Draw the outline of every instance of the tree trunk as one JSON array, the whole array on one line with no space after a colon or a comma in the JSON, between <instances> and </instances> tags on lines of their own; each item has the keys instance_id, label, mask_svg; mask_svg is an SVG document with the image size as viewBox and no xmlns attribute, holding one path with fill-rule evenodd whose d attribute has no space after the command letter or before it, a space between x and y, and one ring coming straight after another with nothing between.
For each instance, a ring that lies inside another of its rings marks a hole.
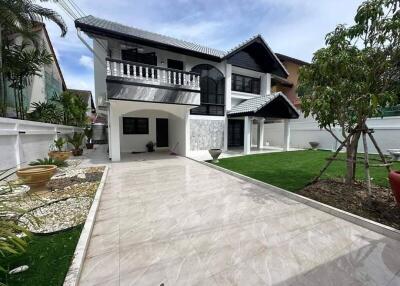
<instances>
[{"instance_id":1,"label":"tree trunk","mask_svg":"<svg viewBox=\"0 0 400 286\"><path fill-rule=\"evenodd\" d=\"M3 45L2 38L2 27L0 23L0 98L2 102L1 103L1 114L2 116L6 116L6 101L5 84L3 76L3 73L1 72L3 65L2 50L3 52L2 45Z\"/></svg>"},{"instance_id":2,"label":"tree trunk","mask_svg":"<svg viewBox=\"0 0 400 286\"><path fill-rule=\"evenodd\" d=\"M350 140L349 141L346 145L346 156L347 162L346 160L347 169L345 181L346 184L350 184L354 183L355 179L356 172L357 158L357 152L358 144L360 137L361 133L358 131L352 135ZM360 127L355 127L358 128Z\"/></svg>"}]
</instances>

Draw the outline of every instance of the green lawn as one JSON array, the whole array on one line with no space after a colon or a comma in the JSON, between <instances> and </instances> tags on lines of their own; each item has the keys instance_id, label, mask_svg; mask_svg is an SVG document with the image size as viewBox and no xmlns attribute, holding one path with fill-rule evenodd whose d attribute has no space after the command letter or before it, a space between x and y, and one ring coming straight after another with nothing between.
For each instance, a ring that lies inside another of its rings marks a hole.
<instances>
[{"instance_id":1,"label":"green lawn","mask_svg":"<svg viewBox=\"0 0 400 286\"><path fill-rule=\"evenodd\" d=\"M33 236L30 240L27 252L19 256L9 256L5 258L0 258L0 265L7 267L10 269L26 264L30 267L26 272L10 275L0 274L0 282L7 284L9 286L19 285L42 286L62 285L66 274L70 265L76 245L82 229L81 225L70 230L51 235L41 236Z\"/></svg>"},{"instance_id":2,"label":"green lawn","mask_svg":"<svg viewBox=\"0 0 400 286\"><path fill-rule=\"evenodd\" d=\"M317 175L326 162L326 158L330 157L334 153L327 151L319 151L308 150L304 151L299 151L272 153L252 155L222 159L217 165L253 178L285 189L291 191L297 191L301 189ZM328 169L323 178L340 178L344 176L346 167L344 161L334 161ZM386 168L380 167L375 168L371 168L371 176L373 179L373 183L379 185L387 187L388 185L387 175L388 175ZM357 174L357 179L364 179L364 169L362 165L358 165ZM400 169L400 163L397 163L392 167ZM340 158L344 158L344 154L340 154ZM377 158L375 155L370 158Z\"/></svg>"}]
</instances>

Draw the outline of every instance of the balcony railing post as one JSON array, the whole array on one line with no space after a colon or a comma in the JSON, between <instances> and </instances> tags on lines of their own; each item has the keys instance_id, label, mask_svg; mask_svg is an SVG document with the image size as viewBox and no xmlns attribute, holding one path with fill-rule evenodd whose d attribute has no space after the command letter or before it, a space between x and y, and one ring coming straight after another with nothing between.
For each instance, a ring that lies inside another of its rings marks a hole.
<instances>
[{"instance_id":1,"label":"balcony railing post","mask_svg":"<svg viewBox=\"0 0 400 286\"><path fill-rule=\"evenodd\" d=\"M169 71L167 72L168 76L168 83L171 83L171 71Z\"/></svg>"},{"instance_id":2,"label":"balcony railing post","mask_svg":"<svg viewBox=\"0 0 400 286\"><path fill-rule=\"evenodd\" d=\"M130 70L130 64L127 64L127 77L130 78L131 77Z\"/></svg>"},{"instance_id":3,"label":"balcony railing post","mask_svg":"<svg viewBox=\"0 0 400 286\"><path fill-rule=\"evenodd\" d=\"M124 74L124 64L122 63L120 63L120 76L122 77L126 76Z\"/></svg>"},{"instance_id":4,"label":"balcony railing post","mask_svg":"<svg viewBox=\"0 0 400 286\"><path fill-rule=\"evenodd\" d=\"M114 69L113 76L117 76L117 62L114 62L114 66L113 64L114 68L113 71Z\"/></svg>"},{"instance_id":5,"label":"balcony railing post","mask_svg":"<svg viewBox=\"0 0 400 286\"><path fill-rule=\"evenodd\" d=\"M155 81L155 77L154 68L151 68L151 77L152 81Z\"/></svg>"},{"instance_id":6,"label":"balcony railing post","mask_svg":"<svg viewBox=\"0 0 400 286\"><path fill-rule=\"evenodd\" d=\"M139 68L139 78L142 78L142 66L138 66Z\"/></svg>"},{"instance_id":7,"label":"balcony railing post","mask_svg":"<svg viewBox=\"0 0 400 286\"><path fill-rule=\"evenodd\" d=\"M167 81L167 71L165 70L163 70L163 82L166 83Z\"/></svg>"},{"instance_id":8,"label":"balcony railing post","mask_svg":"<svg viewBox=\"0 0 400 286\"><path fill-rule=\"evenodd\" d=\"M110 61L107 60L106 62L107 70L107 75L111 75L111 72Z\"/></svg>"},{"instance_id":9,"label":"balcony railing post","mask_svg":"<svg viewBox=\"0 0 400 286\"><path fill-rule=\"evenodd\" d=\"M133 78L136 78L136 65L133 65Z\"/></svg>"}]
</instances>

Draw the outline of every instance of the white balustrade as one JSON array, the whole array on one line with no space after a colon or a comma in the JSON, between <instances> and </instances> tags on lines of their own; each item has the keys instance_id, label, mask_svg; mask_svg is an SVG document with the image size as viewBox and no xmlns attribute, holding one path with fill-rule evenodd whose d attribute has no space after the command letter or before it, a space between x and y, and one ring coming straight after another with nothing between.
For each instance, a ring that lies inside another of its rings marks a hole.
<instances>
[{"instance_id":1,"label":"white balustrade","mask_svg":"<svg viewBox=\"0 0 400 286\"><path fill-rule=\"evenodd\" d=\"M121 77L131 79L139 80L143 80L151 82L155 84L164 85L175 85L180 86L191 89L200 89L200 76L194 73L186 72L154 66L118 60L106 59L106 70L107 76Z\"/></svg>"}]
</instances>

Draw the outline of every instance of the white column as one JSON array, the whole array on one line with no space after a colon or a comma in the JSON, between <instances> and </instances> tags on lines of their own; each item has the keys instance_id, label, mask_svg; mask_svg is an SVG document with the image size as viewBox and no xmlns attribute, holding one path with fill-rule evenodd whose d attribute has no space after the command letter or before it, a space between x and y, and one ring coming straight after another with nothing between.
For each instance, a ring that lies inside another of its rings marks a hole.
<instances>
[{"instance_id":1,"label":"white column","mask_svg":"<svg viewBox=\"0 0 400 286\"><path fill-rule=\"evenodd\" d=\"M120 125L119 114L118 114L115 106L111 105L110 106L110 116L109 120L110 124L110 135L111 145L109 145L110 153L112 161L120 161L121 154L120 153Z\"/></svg>"},{"instance_id":2,"label":"white column","mask_svg":"<svg viewBox=\"0 0 400 286\"><path fill-rule=\"evenodd\" d=\"M227 63L226 62L225 75L225 105L226 111L230 111L231 109L231 81L232 69L232 65Z\"/></svg>"},{"instance_id":3,"label":"white column","mask_svg":"<svg viewBox=\"0 0 400 286\"><path fill-rule=\"evenodd\" d=\"M245 116L244 121L244 154L250 154L251 148L251 132L252 122L252 118L248 116Z\"/></svg>"},{"instance_id":4,"label":"white column","mask_svg":"<svg viewBox=\"0 0 400 286\"><path fill-rule=\"evenodd\" d=\"M184 117L185 123L185 145L184 156L188 156L190 151L190 109L186 110L185 113Z\"/></svg>"},{"instance_id":5,"label":"white column","mask_svg":"<svg viewBox=\"0 0 400 286\"><path fill-rule=\"evenodd\" d=\"M272 93L271 90L271 75L272 74L268 73L266 75L266 91L267 95L270 95Z\"/></svg>"},{"instance_id":6,"label":"white column","mask_svg":"<svg viewBox=\"0 0 400 286\"><path fill-rule=\"evenodd\" d=\"M290 147L290 121L289 119L285 119L284 122L284 143L283 150L285 151L289 151Z\"/></svg>"},{"instance_id":7,"label":"white column","mask_svg":"<svg viewBox=\"0 0 400 286\"><path fill-rule=\"evenodd\" d=\"M263 148L264 144L264 123L265 119L263 118L259 120L258 125L258 137L257 148L259 149Z\"/></svg>"},{"instance_id":8,"label":"white column","mask_svg":"<svg viewBox=\"0 0 400 286\"><path fill-rule=\"evenodd\" d=\"M229 117L225 116L224 127L224 143L223 150L226 151L228 150L228 118Z\"/></svg>"}]
</instances>

